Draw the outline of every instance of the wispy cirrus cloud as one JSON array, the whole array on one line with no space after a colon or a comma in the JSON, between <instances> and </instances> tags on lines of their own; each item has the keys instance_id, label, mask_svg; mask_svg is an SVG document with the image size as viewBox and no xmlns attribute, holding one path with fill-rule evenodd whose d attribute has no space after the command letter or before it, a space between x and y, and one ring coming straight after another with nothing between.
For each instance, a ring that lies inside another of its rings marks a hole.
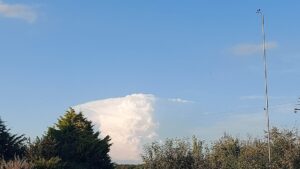
<instances>
[{"instance_id":1,"label":"wispy cirrus cloud","mask_svg":"<svg viewBox=\"0 0 300 169\"><path fill-rule=\"evenodd\" d=\"M171 98L167 100L173 102L178 103L194 103L194 101L187 100L179 98Z\"/></svg>"},{"instance_id":2,"label":"wispy cirrus cloud","mask_svg":"<svg viewBox=\"0 0 300 169\"><path fill-rule=\"evenodd\" d=\"M35 22L37 18L37 14L35 10L31 7L27 5L21 4L9 4L2 1L0 1L0 16L8 18L20 19L25 21L31 23Z\"/></svg>"},{"instance_id":3,"label":"wispy cirrus cloud","mask_svg":"<svg viewBox=\"0 0 300 169\"><path fill-rule=\"evenodd\" d=\"M262 52L262 44L245 43L241 43L236 45L231 48L231 52L236 55L250 55L257 54L261 52ZM266 49L274 49L278 47L278 46L277 42L273 41L266 43Z\"/></svg>"}]
</instances>

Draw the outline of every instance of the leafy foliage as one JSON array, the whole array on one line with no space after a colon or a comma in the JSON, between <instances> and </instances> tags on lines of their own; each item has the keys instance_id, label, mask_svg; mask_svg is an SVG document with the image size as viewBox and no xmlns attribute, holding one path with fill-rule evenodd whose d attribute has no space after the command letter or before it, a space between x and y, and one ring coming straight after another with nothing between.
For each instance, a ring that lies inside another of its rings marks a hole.
<instances>
[{"instance_id":1,"label":"leafy foliage","mask_svg":"<svg viewBox=\"0 0 300 169\"><path fill-rule=\"evenodd\" d=\"M38 157L46 160L50 160L52 158L59 158L61 159L60 163L64 163L65 168L80 169L107 169L114 168L110 158L108 154L111 145L109 136L107 136L103 139L99 139L100 132L94 132L92 123L85 118L82 113L76 113L73 109L69 109L64 116L59 118L58 122L54 127L50 127L47 132L41 139L37 139L35 143L31 147L31 158L35 159Z\"/></svg>"},{"instance_id":2,"label":"leafy foliage","mask_svg":"<svg viewBox=\"0 0 300 169\"><path fill-rule=\"evenodd\" d=\"M226 134L218 140L209 146L204 144L204 142L194 137L191 142L187 139L167 139L164 143L156 142L146 145L142 157L144 163L140 165L114 165L111 160L108 154L111 145L109 135L100 140L100 132L94 132L92 123L85 118L82 113L76 113L73 109L69 109L64 116L60 117L57 123L48 129L44 136L38 138L32 143L25 145L26 138L22 135L20 136L11 134L9 129L7 129L3 121L0 118L0 169L111 169L111 168L124 169L216 169L300 169L300 138L296 130L280 130L274 127L271 131L271 164L268 163L268 149L266 139L252 139L242 140Z\"/></svg>"},{"instance_id":3,"label":"leafy foliage","mask_svg":"<svg viewBox=\"0 0 300 169\"><path fill-rule=\"evenodd\" d=\"M281 131L276 128L273 128L271 132L272 144L271 148L272 152L272 168L290 169L291 168L299 169L300 167L300 138L295 131L283 130Z\"/></svg>"},{"instance_id":4,"label":"leafy foliage","mask_svg":"<svg viewBox=\"0 0 300 169\"><path fill-rule=\"evenodd\" d=\"M21 159L17 157L15 159L7 161L3 160L0 161L0 169L32 169L33 165L31 163L24 159Z\"/></svg>"},{"instance_id":5,"label":"leafy foliage","mask_svg":"<svg viewBox=\"0 0 300 169\"><path fill-rule=\"evenodd\" d=\"M261 140L257 139L249 139L246 141L244 141L239 145L241 150L240 153L238 160L238 164L241 169L266 169L269 164L268 165L268 160L267 151L268 153L267 147L267 143Z\"/></svg>"},{"instance_id":6,"label":"leafy foliage","mask_svg":"<svg viewBox=\"0 0 300 169\"><path fill-rule=\"evenodd\" d=\"M14 159L15 156L20 156L20 157L24 156L26 151L26 147L24 143L26 140L26 138L22 135L19 136L15 134L11 134L10 131L10 129L7 129L7 128L3 121L0 118L0 157L4 158L4 160L10 160Z\"/></svg>"},{"instance_id":7,"label":"leafy foliage","mask_svg":"<svg viewBox=\"0 0 300 169\"><path fill-rule=\"evenodd\" d=\"M47 160L43 158L37 159L36 159L33 161L34 165L34 169L64 169L65 167L64 163L62 163L60 158L56 157L54 157Z\"/></svg>"},{"instance_id":8,"label":"leafy foliage","mask_svg":"<svg viewBox=\"0 0 300 169\"><path fill-rule=\"evenodd\" d=\"M205 164L203 152L202 141L199 141L194 137L192 147L187 140L179 139L167 139L163 145L161 145L157 142L155 142L150 145L145 146L145 152L142 156L143 160L145 163L145 168L154 169L162 168L167 169L181 169L186 168L184 169L200 168L205 167Z\"/></svg>"},{"instance_id":9,"label":"leafy foliage","mask_svg":"<svg viewBox=\"0 0 300 169\"><path fill-rule=\"evenodd\" d=\"M239 143L239 140L225 134L225 136L223 137L217 142L213 145L210 153L208 157L209 161L211 161L211 168L215 169L224 168L238 168L238 160L235 160L239 158L240 154L241 147Z\"/></svg>"},{"instance_id":10,"label":"leafy foliage","mask_svg":"<svg viewBox=\"0 0 300 169\"><path fill-rule=\"evenodd\" d=\"M144 169L144 166L142 164L138 165L136 165L130 164L132 165L128 164L125 164L121 165L117 165L116 164L115 169Z\"/></svg>"},{"instance_id":11,"label":"leafy foliage","mask_svg":"<svg viewBox=\"0 0 300 169\"><path fill-rule=\"evenodd\" d=\"M300 138L295 131L284 130L280 130L274 127L271 131L271 158L272 163L268 164L268 151L266 139L255 139L241 140L225 134L224 136L210 146L203 146L203 142L194 138L192 144L185 140L175 139L176 140L168 139L162 145L156 142L146 146L142 157L145 164L145 168L152 169L166 168L183 169L260 169L300 169Z\"/></svg>"}]
</instances>

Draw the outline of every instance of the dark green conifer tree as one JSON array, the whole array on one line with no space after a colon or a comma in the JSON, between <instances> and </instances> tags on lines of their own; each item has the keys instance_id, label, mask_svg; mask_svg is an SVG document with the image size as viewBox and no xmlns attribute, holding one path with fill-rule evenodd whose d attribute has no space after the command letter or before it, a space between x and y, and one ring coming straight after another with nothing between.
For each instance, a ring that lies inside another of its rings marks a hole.
<instances>
[{"instance_id":1,"label":"dark green conifer tree","mask_svg":"<svg viewBox=\"0 0 300 169\"><path fill-rule=\"evenodd\" d=\"M26 151L26 147L24 143L26 140L26 138L22 135L12 134L10 133L10 129L8 129L0 117L0 158L4 158L4 160L10 160L14 158L16 156L22 157L24 156Z\"/></svg>"},{"instance_id":2,"label":"dark green conifer tree","mask_svg":"<svg viewBox=\"0 0 300 169\"><path fill-rule=\"evenodd\" d=\"M39 148L38 152L41 152L41 156L46 159L50 159L52 157L59 157L66 167L66 168L79 169L107 169L114 168L109 155L107 154L110 150L110 137L108 136L102 139L99 138L100 132L94 132L92 122L87 120L82 113L76 113L74 109L70 108L64 116L60 117L57 124L53 127L49 128L46 134L39 142Z\"/></svg>"}]
</instances>

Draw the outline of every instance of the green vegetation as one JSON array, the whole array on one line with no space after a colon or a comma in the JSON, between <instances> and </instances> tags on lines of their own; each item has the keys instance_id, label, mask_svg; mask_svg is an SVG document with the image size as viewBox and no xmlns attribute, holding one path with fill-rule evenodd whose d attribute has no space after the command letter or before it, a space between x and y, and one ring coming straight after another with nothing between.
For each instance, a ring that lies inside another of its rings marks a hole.
<instances>
[{"instance_id":1,"label":"green vegetation","mask_svg":"<svg viewBox=\"0 0 300 169\"><path fill-rule=\"evenodd\" d=\"M18 158L17 156L15 159L12 159L8 161L2 160L0 162L0 169L32 169L33 166L31 162L30 164L27 160Z\"/></svg>"},{"instance_id":2,"label":"green vegetation","mask_svg":"<svg viewBox=\"0 0 300 169\"><path fill-rule=\"evenodd\" d=\"M103 139L99 139L99 132L94 132L92 123L83 117L82 113L76 113L73 109L69 109L64 116L59 119L57 125L56 123L54 127L50 127L45 135L41 139L37 139L35 143L31 145L31 158L36 159L42 163L52 163L61 167L76 169L94 169L103 168L107 169L114 168L110 158L108 154L111 144L109 143L110 139L108 135Z\"/></svg>"},{"instance_id":3,"label":"green vegetation","mask_svg":"<svg viewBox=\"0 0 300 169\"><path fill-rule=\"evenodd\" d=\"M122 165L121 163L120 165L116 165L115 168L118 169L144 169L144 165L140 164L141 165L128 165L124 164Z\"/></svg>"},{"instance_id":4,"label":"green vegetation","mask_svg":"<svg viewBox=\"0 0 300 169\"><path fill-rule=\"evenodd\" d=\"M268 164L268 152L266 140L256 139L241 140L228 135L225 135L217 141L208 146L203 146L203 141L199 141L195 138L193 138L192 143L184 139L168 139L162 144L155 142L146 146L143 156L142 155L146 169L158 169L162 168L167 169L266 169L270 168L275 169L300 169L300 138L296 132L287 130L280 130L276 128L272 128L271 134L272 164Z\"/></svg>"},{"instance_id":5,"label":"green vegetation","mask_svg":"<svg viewBox=\"0 0 300 169\"><path fill-rule=\"evenodd\" d=\"M154 142L145 146L142 156L143 164L135 165L121 165L113 164L108 154L110 150L111 142L109 135L101 139L98 132L94 132L92 123L85 118L82 113L76 113L73 109L69 109L64 116L60 117L55 125L49 128L41 138L37 138L34 142L24 143L27 139L22 135L12 134L2 120L0 120L0 169L110 169L114 168L119 169L271 169L300 169L300 138L296 131L273 128L270 133L271 137L272 163L268 165L268 152L266 139L251 138L244 140L230 136L226 134L214 143L207 144L203 141L193 137L191 141L188 139L168 139L163 142Z\"/></svg>"},{"instance_id":6,"label":"green vegetation","mask_svg":"<svg viewBox=\"0 0 300 169\"><path fill-rule=\"evenodd\" d=\"M7 129L7 128L3 121L0 118L0 157L4 158L4 160L11 160L16 156L18 156L23 157L25 154L26 147L24 143L26 140L26 138L22 135L19 136L15 134L11 134L10 131L10 129Z\"/></svg>"},{"instance_id":7,"label":"green vegetation","mask_svg":"<svg viewBox=\"0 0 300 169\"><path fill-rule=\"evenodd\" d=\"M82 113L76 113L73 109L69 109L64 116L62 116L54 126L49 128L44 136L36 139L33 143L29 143L26 148L24 143L25 139L23 135L19 136L10 134L9 131L1 120L0 123L0 139L1 143L0 148L0 155L4 157L1 163L2 166L21 165L25 165L30 168L35 169L108 169L115 168L108 154L111 144L109 135L102 139L99 138L100 132L94 132L92 123L85 118ZM10 169L10 167L1 167L4 168ZM24 168L23 166L18 168Z\"/></svg>"},{"instance_id":8,"label":"green vegetation","mask_svg":"<svg viewBox=\"0 0 300 169\"><path fill-rule=\"evenodd\" d=\"M160 168L169 169L180 169L184 168L188 169L195 168L207 168L206 162L204 158L203 147L203 142L199 141L195 138L193 138L192 145L185 139L167 139L162 145L157 142L153 142L152 144L145 146L145 150L142 156L143 160L145 164L145 168L150 169L156 169Z\"/></svg>"}]
</instances>

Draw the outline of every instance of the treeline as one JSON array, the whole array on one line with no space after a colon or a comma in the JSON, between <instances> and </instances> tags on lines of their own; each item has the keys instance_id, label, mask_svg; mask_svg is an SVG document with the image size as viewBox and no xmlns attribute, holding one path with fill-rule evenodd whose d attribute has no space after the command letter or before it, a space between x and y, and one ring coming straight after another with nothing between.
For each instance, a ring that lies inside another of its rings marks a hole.
<instances>
[{"instance_id":1,"label":"treeline","mask_svg":"<svg viewBox=\"0 0 300 169\"><path fill-rule=\"evenodd\" d=\"M243 140L227 135L225 135L217 141L209 145L204 145L204 142L194 137L191 142L185 139L168 139L163 143L155 142L146 146L144 154L142 156L144 163L144 168L149 169L226 169L270 169L268 168L277 169L300 169L300 137L298 136L296 131L286 130L281 130L274 128L270 131L271 137L271 163L268 162L268 148L266 139L248 138L250 139Z\"/></svg>"},{"instance_id":2,"label":"treeline","mask_svg":"<svg viewBox=\"0 0 300 169\"><path fill-rule=\"evenodd\" d=\"M112 145L110 137L100 138L100 133L93 130L93 124L84 117L82 113L76 113L73 109L69 109L64 116L60 117L54 126L48 128L43 136L39 137L32 142L23 135L18 135L12 134L3 121L0 118L0 169L110 169L114 168L119 169L300 169L300 138L295 130L289 130L273 128L270 132L271 138L271 163L268 162L268 148L266 140L257 138L242 139L236 138L226 134L218 140L209 144L195 137L191 140L187 139L168 139L163 142L154 142L145 146L144 151L141 156L143 163L139 165L118 165L111 162L111 158L108 154Z\"/></svg>"},{"instance_id":3,"label":"treeline","mask_svg":"<svg viewBox=\"0 0 300 169\"><path fill-rule=\"evenodd\" d=\"M73 109L69 109L64 116L60 117L57 123L53 127L49 127L48 129L42 137L38 138L33 142L21 135L20 136L12 134L0 118L0 169L110 169L115 168L108 154L111 144L109 135L101 139L99 138L100 132L94 132L92 123L85 118L81 113L76 113Z\"/></svg>"}]
</instances>

